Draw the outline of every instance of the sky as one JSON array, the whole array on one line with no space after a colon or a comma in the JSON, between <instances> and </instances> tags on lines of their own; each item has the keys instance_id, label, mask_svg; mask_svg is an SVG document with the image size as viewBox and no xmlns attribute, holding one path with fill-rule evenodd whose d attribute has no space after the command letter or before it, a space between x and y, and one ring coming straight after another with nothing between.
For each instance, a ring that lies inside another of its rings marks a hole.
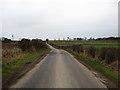
<instances>
[{"instance_id":1,"label":"sky","mask_svg":"<svg viewBox=\"0 0 120 90\"><path fill-rule=\"evenodd\" d=\"M31 38L29 39L36 38L45 39L47 38L52 39L56 39L60 38L61 39L69 37L72 38L76 37L80 37L84 38L85 37L89 38L92 37L96 38L103 37L109 37L118 36L118 1L120 0L1 0L0 3L0 29L1 31L0 36L10 38L12 38L12 34L14 35L14 39L18 40L22 38Z\"/></svg>"}]
</instances>

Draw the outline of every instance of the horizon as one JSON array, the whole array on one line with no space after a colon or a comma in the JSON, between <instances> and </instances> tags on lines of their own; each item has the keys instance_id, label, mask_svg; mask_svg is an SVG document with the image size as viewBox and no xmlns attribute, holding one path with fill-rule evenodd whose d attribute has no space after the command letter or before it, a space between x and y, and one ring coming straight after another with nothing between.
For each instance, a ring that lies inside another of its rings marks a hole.
<instances>
[{"instance_id":1,"label":"horizon","mask_svg":"<svg viewBox=\"0 0 120 90\"><path fill-rule=\"evenodd\" d=\"M100 39L109 38L120 38L119 36L116 37L97 37L99 38L90 37L90 38L84 37L84 38L80 37L76 37L70 38L69 36L69 40L68 40L67 36L66 38L62 38L52 39L46 38L46 39L36 38L25 38L15 39L4 37L0 37L0 40L2 40L2 38L6 38L11 40L12 41L19 41L23 39L30 39L28 40L36 39L40 39L44 41L47 39L49 40L53 41L57 40L55 41L60 41L58 40L63 41L65 40L66 41L72 40L75 41L77 40L74 40L76 38L80 38L84 40L85 40L85 39L86 38L86 39L87 40L91 39L89 38L93 39L97 39L102 38ZM81 41L82 40L78 40L77 41Z\"/></svg>"}]
</instances>

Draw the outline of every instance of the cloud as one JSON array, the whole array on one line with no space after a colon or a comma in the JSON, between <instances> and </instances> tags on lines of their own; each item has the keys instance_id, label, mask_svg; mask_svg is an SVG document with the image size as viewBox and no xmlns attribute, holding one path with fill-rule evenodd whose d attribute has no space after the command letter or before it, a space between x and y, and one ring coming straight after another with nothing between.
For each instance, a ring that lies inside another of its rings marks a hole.
<instances>
[{"instance_id":1,"label":"cloud","mask_svg":"<svg viewBox=\"0 0 120 90\"><path fill-rule=\"evenodd\" d=\"M13 33L16 37L16 39L24 37L33 38L39 38L46 39L46 37L52 39L60 37L61 38L69 36L72 37L80 36L84 37L89 36L87 37L91 37L113 36L117 36L118 31L117 28L118 13L117 11L118 5L117 7L118 0L2 0L3 14L4 15L2 25L3 23L3 36L10 37Z\"/></svg>"}]
</instances>

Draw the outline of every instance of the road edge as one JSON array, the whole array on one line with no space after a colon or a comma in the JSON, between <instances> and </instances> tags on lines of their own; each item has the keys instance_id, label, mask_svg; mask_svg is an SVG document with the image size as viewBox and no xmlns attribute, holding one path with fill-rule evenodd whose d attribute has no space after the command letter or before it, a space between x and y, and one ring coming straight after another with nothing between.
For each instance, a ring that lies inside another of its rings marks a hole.
<instances>
[{"instance_id":1,"label":"road edge","mask_svg":"<svg viewBox=\"0 0 120 90\"><path fill-rule=\"evenodd\" d=\"M37 56L34 61L34 62L31 63L20 71L19 74L14 76L14 74L10 80L10 82L9 82L3 87L2 88L2 89L7 90L8 89L17 82L17 80L21 78L27 73L31 70L39 63L48 55L51 50L50 48L50 50L42 55Z\"/></svg>"},{"instance_id":2,"label":"road edge","mask_svg":"<svg viewBox=\"0 0 120 90\"><path fill-rule=\"evenodd\" d=\"M98 71L88 64L84 62L71 53L67 50L61 49L62 50L66 51L71 57L75 58L75 61L82 64L83 65L91 71L95 76L97 78L104 84L105 84L107 88L118 88L117 85L116 85L110 80L104 76Z\"/></svg>"}]
</instances>

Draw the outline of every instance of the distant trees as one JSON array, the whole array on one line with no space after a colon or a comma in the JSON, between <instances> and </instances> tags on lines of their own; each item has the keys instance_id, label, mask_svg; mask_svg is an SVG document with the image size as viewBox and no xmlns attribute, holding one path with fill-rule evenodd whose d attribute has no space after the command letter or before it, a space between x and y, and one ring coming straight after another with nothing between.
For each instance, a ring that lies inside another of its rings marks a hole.
<instances>
[{"instance_id":1,"label":"distant trees","mask_svg":"<svg viewBox=\"0 0 120 90\"><path fill-rule=\"evenodd\" d=\"M120 37L110 37L106 38L98 38L94 40L120 40Z\"/></svg>"},{"instance_id":2,"label":"distant trees","mask_svg":"<svg viewBox=\"0 0 120 90\"><path fill-rule=\"evenodd\" d=\"M120 40L120 37L111 37L101 38L97 38L91 37L87 39L87 37L82 38L80 37L75 37L73 38L67 37L67 39L65 40L69 41L73 41L71 40L75 41L79 41L86 40L84 41L88 40L86 41L92 41L105 40ZM65 38L63 38L63 40L64 42ZM57 39L60 40L60 38ZM55 38L54 40L56 40ZM46 38L46 40L47 40L47 39Z\"/></svg>"},{"instance_id":3,"label":"distant trees","mask_svg":"<svg viewBox=\"0 0 120 90\"><path fill-rule=\"evenodd\" d=\"M87 38L86 36L84 39L82 38L73 38L73 40L95 40L99 41L97 40L120 40L120 37L113 37L101 38L96 38L96 39L91 37L88 39ZM70 38L68 37L67 37L68 39Z\"/></svg>"},{"instance_id":4,"label":"distant trees","mask_svg":"<svg viewBox=\"0 0 120 90\"><path fill-rule=\"evenodd\" d=\"M87 40L96 40L94 38L90 37L91 38Z\"/></svg>"},{"instance_id":5,"label":"distant trees","mask_svg":"<svg viewBox=\"0 0 120 90\"><path fill-rule=\"evenodd\" d=\"M5 38L4 37L0 40L3 42L7 43L11 42L11 39Z\"/></svg>"},{"instance_id":6,"label":"distant trees","mask_svg":"<svg viewBox=\"0 0 120 90\"><path fill-rule=\"evenodd\" d=\"M48 40L50 39L46 39L46 42L50 41Z\"/></svg>"},{"instance_id":7,"label":"distant trees","mask_svg":"<svg viewBox=\"0 0 120 90\"><path fill-rule=\"evenodd\" d=\"M73 38L73 40L83 40L83 38Z\"/></svg>"}]
</instances>

